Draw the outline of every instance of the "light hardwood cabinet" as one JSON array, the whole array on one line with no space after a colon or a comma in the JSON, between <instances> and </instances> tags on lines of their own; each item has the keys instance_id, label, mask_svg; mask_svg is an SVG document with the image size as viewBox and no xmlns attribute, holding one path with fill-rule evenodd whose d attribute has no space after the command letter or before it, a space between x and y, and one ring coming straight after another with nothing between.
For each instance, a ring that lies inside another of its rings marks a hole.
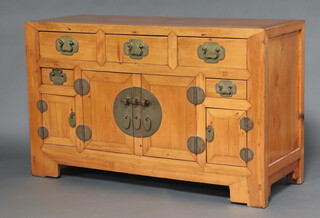
<instances>
[{"instance_id":1,"label":"light hardwood cabinet","mask_svg":"<svg viewBox=\"0 0 320 218\"><path fill-rule=\"evenodd\" d=\"M25 22L29 100L32 175L40 176L59 177L59 165L67 165L158 177L229 186L231 202L243 203L255 207L267 207L272 184L287 175L288 182L300 184L304 181L304 35L304 21L294 20L267 20L196 18L134 17L82 15L29 22Z\"/></svg>"}]
</instances>

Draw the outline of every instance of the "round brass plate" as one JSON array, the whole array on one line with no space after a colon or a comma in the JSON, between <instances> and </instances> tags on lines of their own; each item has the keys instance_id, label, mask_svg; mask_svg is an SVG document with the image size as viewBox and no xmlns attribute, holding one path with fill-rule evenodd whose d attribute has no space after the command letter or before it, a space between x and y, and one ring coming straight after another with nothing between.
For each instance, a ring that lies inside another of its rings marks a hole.
<instances>
[{"instance_id":1,"label":"round brass plate","mask_svg":"<svg viewBox=\"0 0 320 218\"><path fill-rule=\"evenodd\" d=\"M117 96L114 102L113 112L115 121L117 125L125 134L136 137L148 137L154 134L159 128L161 123L162 117L162 113L161 106L158 100L155 95L148 90L143 88L137 87L131 87L121 91Z\"/></svg>"}]
</instances>

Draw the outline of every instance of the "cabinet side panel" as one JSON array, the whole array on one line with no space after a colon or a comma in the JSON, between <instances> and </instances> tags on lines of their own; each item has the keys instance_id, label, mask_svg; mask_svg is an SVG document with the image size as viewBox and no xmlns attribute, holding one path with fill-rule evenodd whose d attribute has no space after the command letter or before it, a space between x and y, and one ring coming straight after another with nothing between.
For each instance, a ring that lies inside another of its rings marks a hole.
<instances>
[{"instance_id":1,"label":"cabinet side panel","mask_svg":"<svg viewBox=\"0 0 320 218\"><path fill-rule=\"evenodd\" d=\"M267 100L266 98L267 135L266 140L267 143L268 165L278 160L293 151L299 147L299 138L298 134L299 122L299 73L300 69L299 66L300 62L299 59L300 45L299 40L300 36L298 31L269 39L268 44L267 68L268 72L266 76Z\"/></svg>"}]
</instances>

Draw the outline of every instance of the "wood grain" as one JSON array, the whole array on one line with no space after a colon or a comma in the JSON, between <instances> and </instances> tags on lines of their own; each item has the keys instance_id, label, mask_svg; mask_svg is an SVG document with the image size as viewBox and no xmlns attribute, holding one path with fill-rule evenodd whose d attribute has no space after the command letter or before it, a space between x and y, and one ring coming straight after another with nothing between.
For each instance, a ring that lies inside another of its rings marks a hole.
<instances>
[{"instance_id":1,"label":"wood grain","mask_svg":"<svg viewBox=\"0 0 320 218\"><path fill-rule=\"evenodd\" d=\"M160 103L162 111L162 119L160 127L156 133L150 137L143 138L143 154L149 156L196 161L196 156L187 149L187 141L190 136L196 136L196 108L186 98L187 89L195 84L195 79L191 77L175 77L146 75L142 75L142 87L151 91L157 98Z\"/></svg>"},{"instance_id":2,"label":"wood grain","mask_svg":"<svg viewBox=\"0 0 320 218\"><path fill-rule=\"evenodd\" d=\"M36 102L41 99L41 95L37 89L41 83L41 74L40 69L36 62L39 58L39 35L37 30L32 27L28 24L25 24L25 30L26 52L27 63L28 83L28 91L29 113L30 142L31 157L32 175L44 177L46 176L51 177L58 177L60 174L60 169L58 163L50 158L42 152L40 148L43 144L43 140L39 137L37 133L38 129L43 123L41 113L37 110L36 106Z\"/></svg>"}]
</instances>

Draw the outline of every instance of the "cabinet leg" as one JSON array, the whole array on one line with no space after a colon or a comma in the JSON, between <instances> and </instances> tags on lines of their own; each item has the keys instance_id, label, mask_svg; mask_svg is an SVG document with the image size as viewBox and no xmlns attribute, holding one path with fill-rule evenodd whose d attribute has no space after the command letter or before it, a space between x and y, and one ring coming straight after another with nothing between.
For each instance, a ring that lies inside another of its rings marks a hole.
<instances>
[{"instance_id":1,"label":"cabinet leg","mask_svg":"<svg viewBox=\"0 0 320 218\"><path fill-rule=\"evenodd\" d=\"M32 155L31 158L32 171L32 175L42 177L53 177L55 178L60 176L60 168L59 164L55 161L53 160L42 152L40 154L40 152L36 155Z\"/></svg>"},{"instance_id":2,"label":"cabinet leg","mask_svg":"<svg viewBox=\"0 0 320 218\"><path fill-rule=\"evenodd\" d=\"M303 158L299 160L297 168L291 173L287 175L287 183L292 184L302 184L304 181L304 158Z\"/></svg>"},{"instance_id":3,"label":"cabinet leg","mask_svg":"<svg viewBox=\"0 0 320 218\"><path fill-rule=\"evenodd\" d=\"M241 179L240 181L229 186L230 190L230 201L233 203L239 203L246 204L251 207L255 207L264 208L268 206L269 189L268 189L264 192L260 190L258 191L248 185L248 180L246 177L245 179Z\"/></svg>"}]
</instances>

